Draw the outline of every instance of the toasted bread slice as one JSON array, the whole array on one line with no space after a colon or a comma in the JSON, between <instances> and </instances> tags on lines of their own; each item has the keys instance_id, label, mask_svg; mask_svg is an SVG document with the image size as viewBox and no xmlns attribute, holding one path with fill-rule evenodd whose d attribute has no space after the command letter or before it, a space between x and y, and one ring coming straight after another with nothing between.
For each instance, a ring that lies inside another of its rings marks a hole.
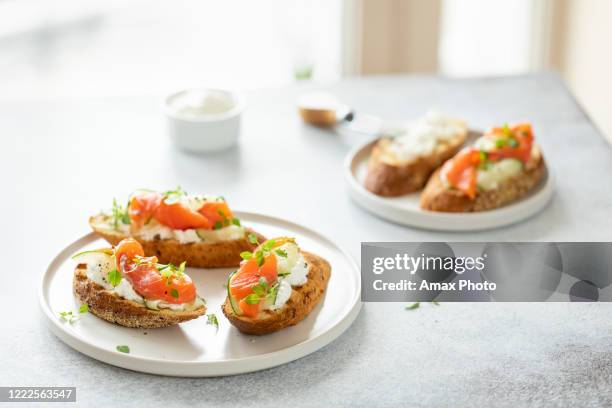
<instances>
[{"instance_id":1,"label":"toasted bread slice","mask_svg":"<svg viewBox=\"0 0 612 408\"><path fill-rule=\"evenodd\" d=\"M252 251L259 245L250 243L247 237L249 233L254 233L260 243L267 239L257 232L247 229L244 237L236 240L213 242L182 243L175 239L144 240L136 236L134 238L142 245L146 256L156 256L159 262L165 264L171 263L177 265L185 261L189 267L208 268L237 267L241 261L240 253L244 251ZM98 227L103 224L102 219L105 215L98 215L90 218L89 223L95 233L103 238L114 246L127 236L121 232Z\"/></svg>"},{"instance_id":2,"label":"toasted bread slice","mask_svg":"<svg viewBox=\"0 0 612 408\"><path fill-rule=\"evenodd\" d=\"M309 266L308 279L306 283L299 287L293 287L292 293L286 304L278 310L264 310L255 318L236 315L233 310L228 298L223 305L222 311L231 323L241 332L246 334L261 335L271 333L296 324L305 319L322 298L331 275L331 266L326 260L316 255L306 252L301 252Z\"/></svg>"},{"instance_id":3,"label":"toasted bread slice","mask_svg":"<svg viewBox=\"0 0 612 408\"><path fill-rule=\"evenodd\" d=\"M191 320L203 315L206 310L205 306L192 311L174 311L166 309L153 310L133 301L121 298L88 278L84 265L78 265L75 271L73 281L73 291L80 302L88 305L89 311L98 317L109 322L132 328L158 328L165 327Z\"/></svg>"},{"instance_id":4,"label":"toasted bread slice","mask_svg":"<svg viewBox=\"0 0 612 408\"><path fill-rule=\"evenodd\" d=\"M434 170L442 163L456 154L465 142L468 133L467 126L463 125L464 130L449 140L439 141L431 154L417 156L408 160L400 160L390 147L394 143L392 138L381 138L375 145L368 163L368 169L364 184L365 188L376 195L392 197L402 195L421 190Z\"/></svg>"},{"instance_id":5,"label":"toasted bread slice","mask_svg":"<svg viewBox=\"0 0 612 408\"><path fill-rule=\"evenodd\" d=\"M438 169L431 177L421 195L420 204L423 209L432 211L449 212L470 212L490 210L504 206L521 198L538 185L544 176L546 169L545 161L538 146L534 146L531 160L526 164L520 174L506 180L495 189L484 191L479 191L475 199L471 199L459 190L448 187L442 181Z\"/></svg>"}]
</instances>

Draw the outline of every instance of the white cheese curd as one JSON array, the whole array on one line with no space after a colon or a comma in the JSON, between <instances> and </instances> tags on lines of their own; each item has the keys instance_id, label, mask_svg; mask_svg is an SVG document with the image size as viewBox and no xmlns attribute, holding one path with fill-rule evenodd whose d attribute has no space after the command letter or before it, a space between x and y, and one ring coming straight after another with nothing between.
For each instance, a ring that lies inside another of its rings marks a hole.
<instances>
[{"instance_id":1,"label":"white cheese curd","mask_svg":"<svg viewBox=\"0 0 612 408\"><path fill-rule=\"evenodd\" d=\"M487 169L479 169L477 172L477 185L482 189L486 191L487 190L497 189L499 185L510 178L520 174L523 166L519 160L513 159L504 159L497 162L491 163Z\"/></svg>"},{"instance_id":2,"label":"white cheese curd","mask_svg":"<svg viewBox=\"0 0 612 408\"><path fill-rule=\"evenodd\" d=\"M125 299L133 301L141 304L144 303L144 298L137 294L128 280L123 278L117 286L113 288L113 292Z\"/></svg>"},{"instance_id":3,"label":"white cheese curd","mask_svg":"<svg viewBox=\"0 0 612 408\"><path fill-rule=\"evenodd\" d=\"M143 303L143 298L135 292L131 284L124 278L122 278L119 284L114 288L107 280L108 273L115 268L115 261L114 257L107 255L101 255L100 261L88 262L87 265L86 274L89 279L102 286L107 290L123 298L134 301L139 303Z\"/></svg>"},{"instance_id":4,"label":"white cheese curd","mask_svg":"<svg viewBox=\"0 0 612 408\"><path fill-rule=\"evenodd\" d=\"M215 242L242 239L245 235L245 228L234 224L215 230L207 230L201 229L197 230L191 229L184 230L172 229L159 223L155 219L139 228L133 228L130 232L129 228L125 231L118 231L128 235L132 235L146 241L151 241L161 239L175 239L182 244L200 242ZM104 228L110 231L116 231L111 223Z\"/></svg>"},{"instance_id":5,"label":"white cheese curd","mask_svg":"<svg viewBox=\"0 0 612 408\"><path fill-rule=\"evenodd\" d=\"M186 207L196 212L201 208L202 208L203 204L207 201L205 197L200 195L184 195L180 197L179 202Z\"/></svg>"},{"instance_id":6,"label":"white cheese curd","mask_svg":"<svg viewBox=\"0 0 612 408\"><path fill-rule=\"evenodd\" d=\"M184 244L197 242L201 241L201 240L196 231L197 230L192 229L188 229L186 230L174 230L174 235L176 239L177 240L181 243Z\"/></svg>"},{"instance_id":7,"label":"white cheese curd","mask_svg":"<svg viewBox=\"0 0 612 408\"><path fill-rule=\"evenodd\" d=\"M308 274L309 268L302 254L300 254L296 262L291 269L289 275L284 278L293 286L300 286L306 283L308 278L307 276Z\"/></svg>"},{"instance_id":8,"label":"white cheese curd","mask_svg":"<svg viewBox=\"0 0 612 408\"><path fill-rule=\"evenodd\" d=\"M271 305L267 308L271 310L276 310L282 308L291 296L292 292L292 288L289 282L285 279L280 278L278 282L279 286L274 304Z\"/></svg>"},{"instance_id":9,"label":"white cheese curd","mask_svg":"<svg viewBox=\"0 0 612 408\"><path fill-rule=\"evenodd\" d=\"M133 231L137 236L147 241L151 241L157 239L169 239L174 238L174 233L172 229L159 223L155 220L152 219L147 223L138 228L134 228Z\"/></svg>"},{"instance_id":10,"label":"white cheese curd","mask_svg":"<svg viewBox=\"0 0 612 408\"><path fill-rule=\"evenodd\" d=\"M106 289L112 289L112 285L107 282L107 276L108 272L114 269L115 265L114 258L109 255L100 254L100 256L87 262L86 274L89 279L98 284L102 286Z\"/></svg>"},{"instance_id":11,"label":"white cheese curd","mask_svg":"<svg viewBox=\"0 0 612 408\"><path fill-rule=\"evenodd\" d=\"M488 151L486 152L491 151L496 149L496 140L490 137L479 137L475 142L475 147L479 150Z\"/></svg>"},{"instance_id":12,"label":"white cheese curd","mask_svg":"<svg viewBox=\"0 0 612 408\"><path fill-rule=\"evenodd\" d=\"M403 161L411 160L417 157L431 154L440 142L448 141L465 131L465 126L460 121L445 116L434 111L430 111L425 116L414 123L406 127L403 134L393 139L389 148L396 158Z\"/></svg>"},{"instance_id":13,"label":"white cheese curd","mask_svg":"<svg viewBox=\"0 0 612 408\"><path fill-rule=\"evenodd\" d=\"M272 310L276 310L282 308L291 296L293 286L301 286L307 282L309 268L303 256L299 251L299 247L294 242L288 242L275 249L274 254L277 260L277 270L279 275L278 284L279 285L275 302L265 308ZM282 256L277 253L278 250L285 252L286 256Z\"/></svg>"}]
</instances>

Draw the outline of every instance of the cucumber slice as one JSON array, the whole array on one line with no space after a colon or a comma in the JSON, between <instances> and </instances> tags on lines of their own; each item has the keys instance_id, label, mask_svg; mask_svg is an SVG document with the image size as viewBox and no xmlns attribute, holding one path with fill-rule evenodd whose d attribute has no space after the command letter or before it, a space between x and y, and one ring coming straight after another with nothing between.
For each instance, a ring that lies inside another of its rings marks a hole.
<instances>
[{"instance_id":1,"label":"cucumber slice","mask_svg":"<svg viewBox=\"0 0 612 408\"><path fill-rule=\"evenodd\" d=\"M113 254L112 250L108 249L103 249L97 250L84 251L76 254L71 258L79 264L85 264L89 265L96 264L108 265L112 266L115 262L114 261Z\"/></svg>"},{"instance_id":2,"label":"cucumber slice","mask_svg":"<svg viewBox=\"0 0 612 408\"><path fill-rule=\"evenodd\" d=\"M232 311L237 315L241 315L242 313L241 309L239 308L238 304L234 298L232 296L230 292L230 284L232 276L234 276L235 272L231 274L230 275L227 282L227 295L230 302L231 308L232 306Z\"/></svg>"},{"instance_id":3,"label":"cucumber slice","mask_svg":"<svg viewBox=\"0 0 612 408\"><path fill-rule=\"evenodd\" d=\"M101 254L109 256L113 256L113 250L108 248L102 248L104 249L91 250L83 251L76 254L71 257L71 259L76 260L85 256L89 254Z\"/></svg>"}]
</instances>

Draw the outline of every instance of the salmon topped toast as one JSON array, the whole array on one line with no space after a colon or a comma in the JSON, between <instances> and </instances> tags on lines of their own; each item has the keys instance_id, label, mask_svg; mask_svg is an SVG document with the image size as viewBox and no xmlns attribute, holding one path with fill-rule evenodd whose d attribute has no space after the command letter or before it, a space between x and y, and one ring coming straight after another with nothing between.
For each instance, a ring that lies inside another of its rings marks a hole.
<instances>
[{"instance_id":1,"label":"salmon topped toast","mask_svg":"<svg viewBox=\"0 0 612 408\"><path fill-rule=\"evenodd\" d=\"M375 144L368 162L368 167L364 185L367 190L377 195L389 197L399 196L414 192L422 189L432 172L442 163L457 153L465 141L468 133L467 125L462 120L450 118L430 110L426 116L413 123L408 125L402 133L395 137L383 137Z\"/></svg>"},{"instance_id":2,"label":"salmon topped toast","mask_svg":"<svg viewBox=\"0 0 612 408\"><path fill-rule=\"evenodd\" d=\"M142 245L146 256L156 256L160 262L178 264L185 261L192 267L210 268L238 266L241 260L240 253L253 250L257 245L266 240L263 236L243 226L234 214L224 198L216 196L190 195L179 188L164 193L148 190L138 190L130 196L127 205L123 206L114 201L112 211L93 216L88 221L94 232L114 245L127 237L132 237Z\"/></svg>"},{"instance_id":3,"label":"salmon topped toast","mask_svg":"<svg viewBox=\"0 0 612 408\"><path fill-rule=\"evenodd\" d=\"M170 264L165 265L158 263L156 257L145 257L143 248L135 239L128 238L123 240L114 248L108 248L78 253L72 257L78 264L75 270L73 281L73 289L76 296L95 315L107 321L128 327L139 328L156 328L168 326L196 318L204 314L206 309L204 300L197 295L195 286L189 276L184 273L185 262L177 266Z\"/></svg>"},{"instance_id":4,"label":"salmon topped toast","mask_svg":"<svg viewBox=\"0 0 612 408\"><path fill-rule=\"evenodd\" d=\"M531 123L519 123L511 126L494 127L488 131L471 146L465 148L452 158L444 163L431 177L421 195L421 207L426 210L448 212L468 212L495 209L513 202L523 197L536 187L545 175L546 167L540 148L535 144Z\"/></svg>"},{"instance_id":5,"label":"salmon topped toast","mask_svg":"<svg viewBox=\"0 0 612 408\"><path fill-rule=\"evenodd\" d=\"M282 237L265 241L255 251L242 253L243 260L239 269L229 276L227 288L227 297L222 309L224 314L235 327L243 333L259 335L271 333L296 324L305 319L308 315L321 300L326 289L331 275L331 268L329 262L314 254L301 251L293 238Z\"/></svg>"}]
</instances>

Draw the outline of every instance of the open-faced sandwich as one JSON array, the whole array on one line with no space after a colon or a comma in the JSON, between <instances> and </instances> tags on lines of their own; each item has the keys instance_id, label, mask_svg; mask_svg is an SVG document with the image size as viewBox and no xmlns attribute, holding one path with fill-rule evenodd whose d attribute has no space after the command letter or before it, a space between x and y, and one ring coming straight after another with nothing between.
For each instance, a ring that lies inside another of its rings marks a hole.
<instances>
[{"instance_id":1,"label":"open-faced sandwich","mask_svg":"<svg viewBox=\"0 0 612 408\"><path fill-rule=\"evenodd\" d=\"M252 252L242 253L243 260L239 269L230 275L227 286L227 298L222 308L223 312L233 325L243 333L261 335L277 331L300 322L311 312L321 299L326 289L331 273L331 268L328 262L322 258L311 253L301 251L293 238L276 238L265 242Z\"/></svg>"},{"instance_id":2,"label":"open-faced sandwich","mask_svg":"<svg viewBox=\"0 0 612 408\"><path fill-rule=\"evenodd\" d=\"M366 189L375 194L383 196L400 196L422 189L432 172L442 163L457 153L466 140L468 130L466 124L461 120L449 118L434 112L429 112L426 116L405 128L402 134L396 137L384 137L378 140L372 151L364 184Z\"/></svg>"},{"instance_id":3,"label":"open-faced sandwich","mask_svg":"<svg viewBox=\"0 0 612 408\"><path fill-rule=\"evenodd\" d=\"M539 183L545 173L546 167L540 148L535 144L531 125L527 123L520 123L512 126L495 127L488 131L471 146L463 149L455 156L443 164L441 168L432 175L421 196L421 207L427 210L449 212L467 212L488 210L500 207L517 200L524 196Z\"/></svg>"},{"instance_id":4,"label":"open-faced sandwich","mask_svg":"<svg viewBox=\"0 0 612 408\"><path fill-rule=\"evenodd\" d=\"M239 219L235 217L225 200L221 197L189 195L179 188L176 190L160 193L155 191L141 190L134 192L130 197L126 206L119 205L114 201L112 211L91 217L89 223L94 231L114 246L126 237L132 237L142 244L146 256L156 256L160 262L178 264L185 261L192 267L210 268L238 266L241 260L240 252L251 251L261 242L265 241L264 237L242 225Z\"/></svg>"},{"instance_id":5,"label":"open-faced sandwich","mask_svg":"<svg viewBox=\"0 0 612 408\"><path fill-rule=\"evenodd\" d=\"M204 314L206 309L204 300L197 295L195 286L189 277L184 272L185 262L177 266L170 264L164 265L157 262L156 257L146 257L142 247L134 238L123 239L114 249L109 248L78 253L72 257L78 264L75 270L73 281L73 290L80 302L88 305L89 312L109 322L132 328L155 328L164 327L194 319Z\"/></svg>"}]
</instances>

